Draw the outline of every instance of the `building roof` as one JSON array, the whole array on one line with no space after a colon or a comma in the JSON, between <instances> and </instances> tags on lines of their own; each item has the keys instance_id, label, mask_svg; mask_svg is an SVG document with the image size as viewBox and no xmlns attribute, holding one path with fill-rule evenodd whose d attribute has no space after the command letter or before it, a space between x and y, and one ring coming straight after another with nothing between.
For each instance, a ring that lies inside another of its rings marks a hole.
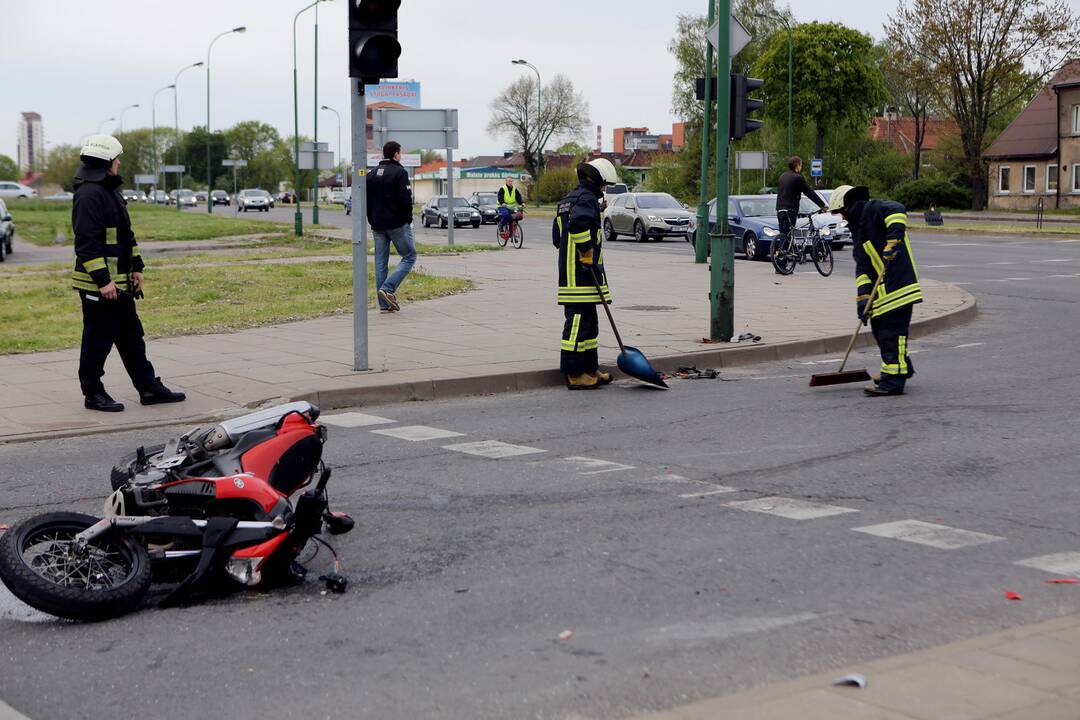
<instances>
[{"instance_id":1,"label":"building roof","mask_svg":"<svg viewBox=\"0 0 1080 720\"><path fill-rule=\"evenodd\" d=\"M874 117L871 123L870 133L871 139L888 142L901 152L909 154L915 150L915 119L911 117L902 117L891 119L884 117ZM955 121L950 119L927 118L924 131L922 150L934 150L945 136L959 136L959 127Z\"/></svg>"},{"instance_id":2,"label":"building roof","mask_svg":"<svg viewBox=\"0 0 1080 720\"><path fill-rule=\"evenodd\" d=\"M983 154L986 159L1014 158L1034 158L1052 156L1057 153L1059 136L1056 88L1063 88L1080 81L1080 58L1067 63L1061 68L1044 88L1040 90L1013 122L1006 128Z\"/></svg>"}]
</instances>

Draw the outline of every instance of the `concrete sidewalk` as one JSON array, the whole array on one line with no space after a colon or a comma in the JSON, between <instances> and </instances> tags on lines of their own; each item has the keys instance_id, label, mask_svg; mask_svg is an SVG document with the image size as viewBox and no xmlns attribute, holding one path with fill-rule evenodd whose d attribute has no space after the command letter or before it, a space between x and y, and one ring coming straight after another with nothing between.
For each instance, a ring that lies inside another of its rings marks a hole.
<instances>
[{"instance_id":1,"label":"concrete sidewalk","mask_svg":"<svg viewBox=\"0 0 1080 720\"><path fill-rule=\"evenodd\" d=\"M1073 616L997 633L926 650L823 673L789 682L771 685L662 712L641 716L637 720L711 720L731 718L741 720L1005 720L1075 720L1080 717L1080 616ZM862 674L867 680L866 688L832 686L835 680L852 673Z\"/></svg>"},{"instance_id":2,"label":"concrete sidewalk","mask_svg":"<svg viewBox=\"0 0 1080 720\"><path fill-rule=\"evenodd\" d=\"M188 392L186 403L142 408L115 352L108 362L105 387L128 407L123 413L107 414L84 410L77 380L78 349L0 357L0 441L97 432L218 418L284 399L307 398L326 408L516 390L561 384L557 370L562 313L555 303L554 254L546 239L528 239L525 249L419 258L418 267L430 273L471 278L475 291L406 306L397 314L369 313L370 371L354 372L351 314L221 334L150 340L149 357L168 386ZM722 366L843 350L854 326L852 263L841 257L833 277L821 278L810 264L786 279L776 275L769 263L736 262L736 334L749 330L764 338L760 344L707 344L709 275L706 265L694 265L688 245L667 253L658 248L629 249L616 244L606 250L616 315L625 343L640 348L661 371L683 365ZM926 302L916 307L916 334L966 320L975 314L974 297L959 288L927 280L923 285ZM609 328L601 321L601 361L613 366L618 350Z\"/></svg>"}]
</instances>

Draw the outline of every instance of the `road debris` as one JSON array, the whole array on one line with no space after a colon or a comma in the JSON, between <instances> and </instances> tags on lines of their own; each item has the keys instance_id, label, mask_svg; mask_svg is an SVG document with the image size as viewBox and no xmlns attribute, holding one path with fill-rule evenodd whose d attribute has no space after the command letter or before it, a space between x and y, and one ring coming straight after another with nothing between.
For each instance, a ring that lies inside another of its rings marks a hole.
<instances>
[{"instance_id":1,"label":"road debris","mask_svg":"<svg viewBox=\"0 0 1080 720\"><path fill-rule=\"evenodd\" d=\"M681 379L714 379L720 376L720 372L718 369L712 368L699 369L695 366L685 366L679 368L673 373L673 377Z\"/></svg>"},{"instance_id":2,"label":"road debris","mask_svg":"<svg viewBox=\"0 0 1080 720\"><path fill-rule=\"evenodd\" d=\"M740 334L737 339L732 338L734 342L738 342L751 341L756 343L761 341L762 337L751 332L745 332Z\"/></svg>"},{"instance_id":3,"label":"road debris","mask_svg":"<svg viewBox=\"0 0 1080 720\"><path fill-rule=\"evenodd\" d=\"M1080 580L1073 578L1056 578L1054 579L1045 580L1047 584L1076 584L1080 583ZM0 525L0 529L4 528Z\"/></svg>"},{"instance_id":4,"label":"road debris","mask_svg":"<svg viewBox=\"0 0 1080 720\"><path fill-rule=\"evenodd\" d=\"M1023 596L1013 591L1009 590L1005 590L1004 595L1006 599L1011 600L1022 600Z\"/></svg>"},{"instance_id":5,"label":"road debris","mask_svg":"<svg viewBox=\"0 0 1080 720\"><path fill-rule=\"evenodd\" d=\"M558 639L562 641L566 641L571 639L575 633L571 630L565 630L559 634Z\"/></svg>"},{"instance_id":6,"label":"road debris","mask_svg":"<svg viewBox=\"0 0 1080 720\"><path fill-rule=\"evenodd\" d=\"M865 676L857 673L846 675L833 682L833 686L849 686L856 687L863 689L867 687L867 681Z\"/></svg>"}]
</instances>

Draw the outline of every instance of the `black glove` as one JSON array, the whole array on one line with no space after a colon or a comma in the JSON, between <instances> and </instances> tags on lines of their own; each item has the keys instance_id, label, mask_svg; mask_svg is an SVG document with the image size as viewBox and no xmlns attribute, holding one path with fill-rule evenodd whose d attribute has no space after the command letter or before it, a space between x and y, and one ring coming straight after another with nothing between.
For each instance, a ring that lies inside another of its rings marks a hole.
<instances>
[{"instance_id":1,"label":"black glove","mask_svg":"<svg viewBox=\"0 0 1080 720\"><path fill-rule=\"evenodd\" d=\"M861 297L857 299L857 315L864 325L868 322L867 310L867 306L869 302L869 297Z\"/></svg>"}]
</instances>

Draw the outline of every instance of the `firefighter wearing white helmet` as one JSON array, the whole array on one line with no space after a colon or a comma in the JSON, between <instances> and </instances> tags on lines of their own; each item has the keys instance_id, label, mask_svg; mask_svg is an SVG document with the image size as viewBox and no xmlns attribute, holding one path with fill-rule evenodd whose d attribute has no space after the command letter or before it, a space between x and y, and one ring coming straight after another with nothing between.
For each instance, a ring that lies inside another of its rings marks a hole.
<instances>
[{"instance_id":1,"label":"firefighter wearing white helmet","mask_svg":"<svg viewBox=\"0 0 1080 720\"><path fill-rule=\"evenodd\" d=\"M144 267L124 199L119 191L124 181L118 172L123 147L114 136L98 134L88 138L80 153L82 164L75 176L72 215L76 255L71 284L79 293L82 306L83 328L79 370L79 379L86 408L106 412L121 412L125 407L107 393L102 383L106 359L115 345L143 404L183 401L186 397L165 387L147 358L142 326L136 310L135 298L142 296Z\"/></svg>"},{"instance_id":2,"label":"firefighter wearing white helmet","mask_svg":"<svg viewBox=\"0 0 1080 720\"><path fill-rule=\"evenodd\" d=\"M557 300L564 308L565 321L561 341L560 370L565 377L568 389L594 389L612 382L612 376L598 369L598 321L596 305L610 300L602 248L601 215L600 202L605 186L619 181L612 162L602 157L577 165L578 186L559 203L552 231L553 244L559 249L558 273L559 285ZM594 282L594 272L600 287Z\"/></svg>"},{"instance_id":3,"label":"firefighter wearing white helmet","mask_svg":"<svg viewBox=\"0 0 1080 720\"><path fill-rule=\"evenodd\" d=\"M881 371L874 384L865 386L865 393L874 397L903 394L906 382L915 373L908 350L908 337L913 305L922 301L921 289L907 231L907 213L903 205L894 201L871 199L868 187L844 185L834 190L830 196L828 211L841 214L848 224L853 240L853 254L856 266L857 314L864 323L868 321L882 358Z\"/></svg>"}]
</instances>

